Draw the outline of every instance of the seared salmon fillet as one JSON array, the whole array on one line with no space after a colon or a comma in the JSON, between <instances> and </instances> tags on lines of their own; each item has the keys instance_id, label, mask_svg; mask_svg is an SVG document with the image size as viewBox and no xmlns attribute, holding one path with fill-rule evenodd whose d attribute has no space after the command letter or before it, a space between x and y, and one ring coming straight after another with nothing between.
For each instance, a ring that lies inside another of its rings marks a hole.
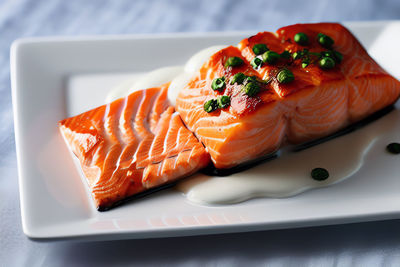
<instances>
[{"instance_id":1,"label":"seared salmon fillet","mask_svg":"<svg viewBox=\"0 0 400 267\"><path fill-rule=\"evenodd\" d=\"M169 103L167 97L168 84L159 88L152 88L134 92L128 96L73 117L65 119L59 122L59 128L67 144L79 160L84 174L90 187L95 204L99 210L106 210L118 202L128 197L187 176L208 165L210 161L209 156L202 145L196 138L184 125L179 115Z\"/></svg>"},{"instance_id":2,"label":"seared salmon fillet","mask_svg":"<svg viewBox=\"0 0 400 267\"><path fill-rule=\"evenodd\" d=\"M299 24L281 28L275 33L263 32L243 40L236 47L230 46L214 54L179 93L175 107L186 125L206 147L216 168L228 168L276 151L285 143L299 143L326 136L379 110L394 103L400 95L400 82L387 73L375 62L352 34L342 25L335 23L319 23L315 24ZM230 100L229 106L219 104L223 96Z\"/></svg>"},{"instance_id":3,"label":"seared salmon fillet","mask_svg":"<svg viewBox=\"0 0 400 267\"><path fill-rule=\"evenodd\" d=\"M299 24L281 28L276 33L262 32L243 40L236 46L229 46L212 55L209 59L181 90L173 108L167 98L169 83L160 87L141 90L107 104L59 122L59 128L68 146L78 159L91 191L98 210L105 210L127 198L190 175L212 163L219 169L227 169L267 155L276 151L285 144L297 144L329 135L394 103L400 95L400 83L376 63L352 34L342 25L335 23L318 23L314 24Z\"/></svg>"}]
</instances>

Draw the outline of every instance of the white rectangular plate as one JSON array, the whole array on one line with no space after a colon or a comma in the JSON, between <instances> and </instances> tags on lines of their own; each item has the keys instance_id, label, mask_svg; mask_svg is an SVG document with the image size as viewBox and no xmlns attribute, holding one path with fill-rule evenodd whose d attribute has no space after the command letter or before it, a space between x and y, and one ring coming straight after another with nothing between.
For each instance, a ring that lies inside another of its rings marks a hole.
<instances>
[{"instance_id":1,"label":"white rectangular plate","mask_svg":"<svg viewBox=\"0 0 400 267\"><path fill-rule=\"evenodd\" d=\"M23 230L28 237L35 239L52 239L75 238L95 240L106 239L144 238L237 232L387 219L400 217L400 166L393 157L378 152L368 154L364 166L350 179L330 187L310 191L294 197L283 199L260 198L233 205L208 207L191 204L179 192L169 189L129 203L107 212L97 212L92 205L90 196L56 126L59 120L103 103L106 92L129 76L165 66L182 64L195 52L211 45L226 44L235 44L254 32L233 32L227 33L183 34L140 36L123 36L84 38L47 38L18 40L13 45L11 51L11 71L22 219ZM395 46L399 43L400 22L357 23L346 23L380 64L399 79L400 73L400 57Z\"/></svg>"}]
</instances>

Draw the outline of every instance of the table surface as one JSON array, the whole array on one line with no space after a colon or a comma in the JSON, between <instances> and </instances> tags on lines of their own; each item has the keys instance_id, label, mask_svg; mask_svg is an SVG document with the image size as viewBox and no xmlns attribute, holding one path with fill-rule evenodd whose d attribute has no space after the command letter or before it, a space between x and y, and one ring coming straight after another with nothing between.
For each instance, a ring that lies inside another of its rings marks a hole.
<instances>
[{"instance_id":1,"label":"table surface","mask_svg":"<svg viewBox=\"0 0 400 267\"><path fill-rule=\"evenodd\" d=\"M26 238L22 231L19 204L18 186L9 73L9 47L14 39L31 36L56 36L182 32L196 32L242 30L274 30L281 26L301 22L380 20L400 19L400 1L356 0L339 1L319 0L288 1L284 0L256 1L237 1L221 0L199 1L138 1L120 0L116 1L2 0L0 4L0 266L73 266L142 265L225 266L250 266L254 265L283 266L400 266L400 220L296 229L207 236L98 242L34 242Z\"/></svg>"}]
</instances>

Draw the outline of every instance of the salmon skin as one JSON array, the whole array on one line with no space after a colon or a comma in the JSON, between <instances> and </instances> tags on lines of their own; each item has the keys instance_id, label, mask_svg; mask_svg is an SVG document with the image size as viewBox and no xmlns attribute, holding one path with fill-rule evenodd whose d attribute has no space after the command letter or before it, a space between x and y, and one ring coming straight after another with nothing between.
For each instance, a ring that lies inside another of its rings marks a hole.
<instances>
[{"instance_id":1,"label":"salmon skin","mask_svg":"<svg viewBox=\"0 0 400 267\"><path fill-rule=\"evenodd\" d=\"M366 51L353 35L342 25L335 23L319 23L315 24L298 24L281 28L276 33L262 32L241 41L237 47L230 46L214 54L180 92L176 101L176 108L186 125L206 147L216 168L221 169L231 168L274 152L286 143L297 144L327 136L372 114L392 104L398 99L400 92L400 83L385 71L368 55ZM280 55L276 62L264 62L258 67L251 64L257 56L253 50L256 44L263 44L270 50ZM242 84L234 82L233 76L238 73L243 73L246 77L255 77L259 90L258 94L249 96L245 90L246 79ZM230 105L208 113L203 105L208 101L217 99L224 95L230 97ZM294 75L294 80L286 83L280 82L278 75L283 70L288 70ZM327 53L336 64L328 69L320 65L320 61ZM223 78L226 86L221 90L212 90L212 84L215 78ZM308 37L308 42L300 44L293 40L296 33L305 33ZM319 41L321 34L329 37L335 42L327 48L326 44ZM226 65L231 57L241 58L243 63L236 66Z\"/></svg>"},{"instance_id":2,"label":"salmon skin","mask_svg":"<svg viewBox=\"0 0 400 267\"><path fill-rule=\"evenodd\" d=\"M178 95L175 108L171 106L167 98L169 83L157 88L151 88L134 92L128 96L59 122L59 128L68 146L79 160L98 210L105 210L130 197L140 195L192 174L212 163L222 174L226 174L228 168L240 168L249 162L256 162L277 151L282 145L309 142L329 135L357 122L394 103L400 95L400 83L386 72L374 61L351 33L339 23L318 23L314 24L299 24L281 28L275 33L263 32L243 40L236 47L230 46L214 54L191 79ZM275 62L266 61L258 65L254 64L254 58L264 59L264 55L255 55L254 46L262 44L279 57ZM294 80L284 83L278 77L283 70L292 73ZM320 33L330 37L335 41L328 48L319 41ZM319 63L324 56L336 59L328 70ZM307 43L298 44L293 37L298 33L306 34L309 39ZM216 78L224 79L224 86L212 90ZM258 91L246 91L249 83L257 84ZM239 58L240 64L227 64L231 57ZM207 110L205 102L216 99L211 110ZM246 78L242 81L233 79L241 72ZM221 102L221 96L229 97L230 101L226 105Z\"/></svg>"},{"instance_id":3,"label":"salmon skin","mask_svg":"<svg viewBox=\"0 0 400 267\"><path fill-rule=\"evenodd\" d=\"M202 145L196 138L184 125L179 115L169 103L167 97L168 84L159 88L152 88L135 92L128 96L73 117L65 119L59 122L60 131L72 151L80 161L81 167L89 185L97 209L103 211L129 197L172 182L179 178L185 177L208 165L210 161L209 156Z\"/></svg>"}]
</instances>

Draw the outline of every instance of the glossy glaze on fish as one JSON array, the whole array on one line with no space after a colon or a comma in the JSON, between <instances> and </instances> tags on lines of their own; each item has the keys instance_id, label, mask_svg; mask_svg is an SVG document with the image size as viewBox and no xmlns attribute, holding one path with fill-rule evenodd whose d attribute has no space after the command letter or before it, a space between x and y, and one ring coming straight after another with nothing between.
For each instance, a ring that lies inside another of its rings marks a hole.
<instances>
[{"instance_id":1,"label":"glossy glaze on fish","mask_svg":"<svg viewBox=\"0 0 400 267\"><path fill-rule=\"evenodd\" d=\"M189 130L184 126L180 117L168 103L167 94L168 84L160 88L152 88L135 92L130 95L71 118L60 121L59 125L61 132L72 151L79 159L82 169L92 193L93 198L98 209L103 210L128 197L187 176L208 165L209 157L203 146Z\"/></svg>"},{"instance_id":2,"label":"glossy glaze on fish","mask_svg":"<svg viewBox=\"0 0 400 267\"><path fill-rule=\"evenodd\" d=\"M394 103L400 95L400 83L386 72L374 61L351 33L339 24L331 23L293 25L279 29L276 33L263 32L241 41L237 47L231 46L221 50L213 55L181 90L176 100L176 108L172 107L167 98L168 84L158 88L151 88L135 92L130 95L71 118L60 121L59 126L67 144L79 160L98 210L104 210L127 198L187 176L208 165L211 159L217 169L226 169L261 158L276 151L285 143L302 143L329 135ZM319 44L316 39L319 33L329 35L334 41L333 49L343 54L343 59L331 69L324 69L314 62L304 68L302 59L293 59L293 53L307 49L310 54L319 54L327 49ZM266 44L270 50L280 54L289 53L289 57L283 57L273 64L264 64L259 68L252 67L250 63L256 55L253 50L254 44ZM251 96L244 91L244 84L230 82L233 76L240 72L256 78L260 88L258 93ZM230 105L207 113L204 106L206 101L217 98L223 95L230 97ZM278 82L277 74L284 69L290 70L296 78L290 83ZM221 91L211 89L212 80L224 76L227 86ZM294 35L300 32L307 34L310 39L308 45L300 45L293 41ZM226 62L229 57L240 57L244 62L241 66L227 67Z\"/></svg>"},{"instance_id":3,"label":"glossy glaze on fish","mask_svg":"<svg viewBox=\"0 0 400 267\"><path fill-rule=\"evenodd\" d=\"M317 24L299 24L281 28L275 33L263 32L241 41L237 47L230 46L214 54L180 93L176 101L176 109L189 129L194 132L207 149L216 168L229 168L273 152L286 143L299 143L326 136L379 110L395 102L400 94L400 83L386 72L374 61L351 33L339 23L319 23ZM315 54L327 50L316 41L319 33L329 35L334 41L333 49L343 54L343 60L333 68L328 70L323 69L317 64L311 64L303 69L302 60L282 59L273 64L264 64L259 68L254 69L250 63L256 56L252 49L255 44L266 44L269 49L280 54L287 50L291 54L306 49ZM267 83L261 85L261 91L255 96L246 96L242 85L229 83L235 74L240 72L255 77ZM231 96L231 106L208 113L204 109L204 102L222 95ZM277 73L283 69L289 69L294 75L294 81L286 84L280 83L277 79ZM211 90L212 79L225 76L226 87L223 91ZM310 37L308 45L304 46L293 41L294 35L301 31ZM237 67L226 67L225 65L229 57L240 57L245 63Z\"/></svg>"}]
</instances>

